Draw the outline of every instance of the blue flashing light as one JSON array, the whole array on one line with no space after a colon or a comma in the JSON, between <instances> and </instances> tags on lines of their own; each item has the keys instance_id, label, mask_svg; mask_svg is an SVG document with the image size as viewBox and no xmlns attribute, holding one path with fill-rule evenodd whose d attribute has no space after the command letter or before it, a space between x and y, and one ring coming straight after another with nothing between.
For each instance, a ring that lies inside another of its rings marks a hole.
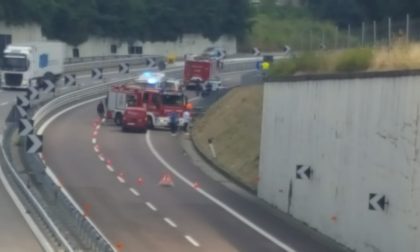
<instances>
[{"instance_id":1,"label":"blue flashing light","mask_svg":"<svg viewBox=\"0 0 420 252\"><path fill-rule=\"evenodd\" d=\"M158 80L155 78L150 78L146 81L148 81L148 84L154 84L158 83Z\"/></svg>"},{"instance_id":2,"label":"blue flashing light","mask_svg":"<svg viewBox=\"0 0 420 252\"><path fill-rule=\"evenodd\" d=\"M145 72L144 71L143 76L147 78L152 77L152 73L150 72Z\"/></svg>"}]
</instances>

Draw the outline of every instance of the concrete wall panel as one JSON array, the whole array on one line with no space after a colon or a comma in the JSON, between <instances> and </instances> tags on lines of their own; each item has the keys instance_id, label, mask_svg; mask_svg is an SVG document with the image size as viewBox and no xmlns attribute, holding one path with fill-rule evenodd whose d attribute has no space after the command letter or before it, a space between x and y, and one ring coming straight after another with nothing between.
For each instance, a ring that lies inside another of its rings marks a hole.
<instances>
[{"instance_id":1,"label":"concrete wall panel","mask_svg":"<svg viewBox=\"0 0 420 252\"><path fill-rule=\"evenodd\" d=\"M410 76L406 77L337 80L270 83L265 84L261 150L259 196L282 210L351 248L361 251L389 252L396 251L420 251L418 226L420 222L420 176L420 148L420 77ZM370 193L384 194L390 202L386 210L372 211L368 209ZM296 165L309 165L314 171L312 179L296 179Z\"/></svg>"}]
</instances>

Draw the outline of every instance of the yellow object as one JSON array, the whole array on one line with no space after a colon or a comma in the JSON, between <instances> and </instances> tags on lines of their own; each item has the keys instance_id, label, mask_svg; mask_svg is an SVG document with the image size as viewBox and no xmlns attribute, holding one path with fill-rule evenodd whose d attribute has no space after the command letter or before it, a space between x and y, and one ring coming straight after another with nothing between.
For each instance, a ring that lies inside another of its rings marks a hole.
<instances>
[{"instance_id":1,"label":"yellow object","mask_svg":"<svg viewBox=\"0 0 420 252\"><path fill-rule=\"evenodd\" d=\"M173 64L176 60L176 55L172 53L171 53L167 55L167 61L169 64Z\"/></svg>"},{"instance_id":2,"label":"yellow object","mask_svg":"<svg viewBox=\"0 0 420 252\"><path fill-rule=\"evenodd\" d=\"M262 65L262 69L265 70L269 70L270 66L270 63L268 62L263 62Z\"/></svg>"}]
</instances>

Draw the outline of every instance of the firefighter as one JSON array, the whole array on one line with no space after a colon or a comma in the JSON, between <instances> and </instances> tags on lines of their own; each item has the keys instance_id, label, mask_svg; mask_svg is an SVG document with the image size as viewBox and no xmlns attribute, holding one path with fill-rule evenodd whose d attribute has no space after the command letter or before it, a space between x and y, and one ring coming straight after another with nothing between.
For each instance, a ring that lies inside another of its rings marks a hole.
<instances>
[{"instance_id":1,"label":"firefighter","mask_svg":"<svg viewBox=\"0 0 420 252\"><path fill-rule=\"evenodd\" d=\"M195 80L195 86L196 96L200 96L202 89L202 85L200 80Z\"/></svg>"},{"instance_id":2,"label":"firefighter","mask_svg":"<svg viewBox=\"0 0 420 252\"><path fill-rule=\"evenodd\" d=\"M104 118L105 109L104 106L103 101L100 101L98 105L97 106L97 111L98 115L101 119Z\"/></svg>"},{"instance_id":3,"label":"firefighter","mask_svg":"<svg viewBox=\"0 0 420 252\"><path fill-rule=\"evenodd\" d=\"M191 120L191 116L190 111L192 108L192 104L190 103L188 103L185 110L182 115L183 121L183 130L185 134L185 135L189 135L188 129L189 129L190 124Z\"/></svg>"},{"instance_id":4,"label":"firefighter","mask_svg":"<svg viewBox=\"0 0 420 252\"><path fill-rule=\"evenodd\" d=\"M176 135L178 128L179 119L178 118L178 113L174 111L170 113L169 120L170 120L169 123L170 129L172 136L176 136Z\"/></svg>"}]
</instances>

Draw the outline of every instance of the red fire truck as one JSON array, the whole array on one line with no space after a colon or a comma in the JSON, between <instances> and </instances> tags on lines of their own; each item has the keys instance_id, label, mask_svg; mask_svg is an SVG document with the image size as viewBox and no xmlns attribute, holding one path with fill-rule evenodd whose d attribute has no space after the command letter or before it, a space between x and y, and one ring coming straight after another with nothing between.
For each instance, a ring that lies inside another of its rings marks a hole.
<instances>
[{"instance_id":1,"label":"red fire truck","mask_svg":"<svg viewBox=\"0 0 420 252\"><path fill-rule=\"evenodd\" d=\"M183 123L182 118L182 114L185 110L187 106L187 97L181 92L177 90L158 88L145 87L137 84L138 83L130 83L126 84L121 84L112 86L107 95L107 118L113 120L115 124L123 127L123 129L133 128L140 129L151 129L156 127L161 128L166 128L169 124L169 114L175 111L175 112L179 113L179 122L181 126Z\"/></svg>"},{"instance_id":2,"label":"red fire truck","mask_svg":"<svg viewBox=\"0 0 420 252\"><path fill-rule=\"evenodd\" d=\"M217 61L209 59L203 58L196 58L191 60L186 60L184 68L184 85L186 89L195 88L197 82L204 86L210 79L217 75L218 71L217 65Z\"/></svg>"}]
</instances>

